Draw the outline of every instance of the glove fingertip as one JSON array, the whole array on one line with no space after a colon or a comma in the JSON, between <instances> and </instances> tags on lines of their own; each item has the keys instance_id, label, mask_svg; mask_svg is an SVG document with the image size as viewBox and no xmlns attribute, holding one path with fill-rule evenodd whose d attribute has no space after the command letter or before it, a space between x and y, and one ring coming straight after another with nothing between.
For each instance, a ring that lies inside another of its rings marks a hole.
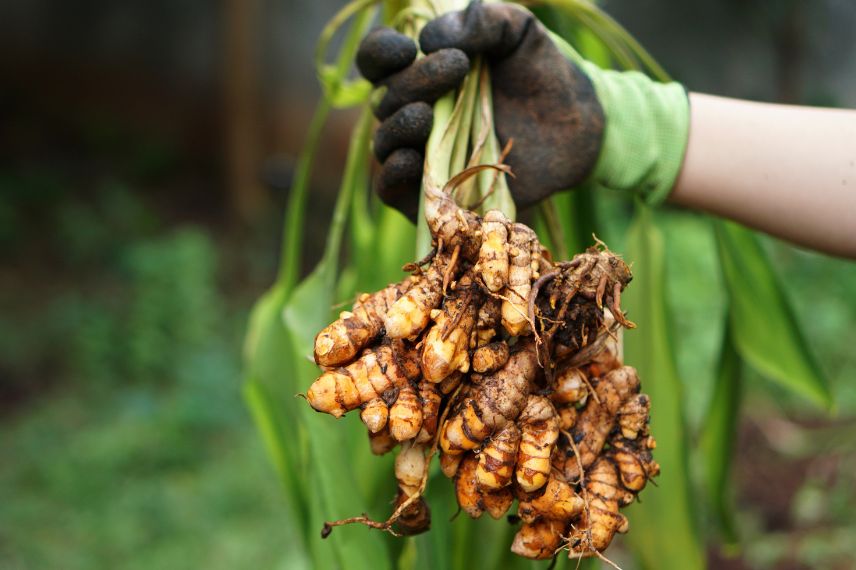
<instances>
[{"instance_id":1,"label":"glove fingertip","mask_svg":"<svg viewBox=\"0 0 856 570\"><path fill-rule=\"evenodd\" d=\"M465 10L450 12L439 17L425 25L419 36L420 47L424 53L431 53L444 48L455 48L461 50L471 57L478 54L502 58L515 49L536 20L530 12L516 5L497 2L485 4L474 0Z\"/></svg>"},{"instance_id":2,"label":"glove fingertip","mask_svg":"<svg viewBox=\"0 0 856 570\"><path fill-rule=\"evenodd\" d=\"M434 19L425 25L419 35L419 46L423 53L429 54L445 48L453 48L464 49L466 31L464 27L464 12L451 12Z\"/></svg>"},{"instance_id":3,"label":"glove fingertip","mask_svg":"<svg viewBox=\"0 0 856 570\"><path fill-rule=\"evenodd\" d=\"M396 209L415 222L418 214L419 192L421 184L423 165L423 157L419 152L413 149L405 148L396 150L388 157L376 178L374 186L375 191L384 203Z\"/></svg>"},{"instance_id":4,"label":"glove fingertip","mask_svg":"<svg viewBox=\"0 0 856 570\"><path fill-rule=\"evenodd\" d=\"M357 68L364 77L373 83L377 83L390 75L403 69L412 63L415 59L418 51L415 43L408 37L389 28L378 28L367 34L360 44L356 57Z\"/></svg>"},{"instance_id":5,"label":"glove fingertip","mask_svg":"<svg viewBox=\"0 0 856 570\"><path fill-rule=\"evenodd\" d=\"M463 51L453 48L440 50L416 61L413 65L393 76L385 84L388 90L375 109L375 114L379 119L384 120L405 105L417 101L432 103L444 94L459 86L469 71L470 65L469 59Z\"/></svg>"},{"instance_id":6,"label":"glove fingertip","mask_svg":"<svg viewBox=\"0 0 856 570\"><path fill-rule=\"evenodd\" d=\"M429 104L422 102L415 102L404 106L381 123L374 136L374 154L380 162L384 162L393 151L399 148L405 148L422 149L430 134L433 123L433 110Z\"/></svg>"}]
</instances>

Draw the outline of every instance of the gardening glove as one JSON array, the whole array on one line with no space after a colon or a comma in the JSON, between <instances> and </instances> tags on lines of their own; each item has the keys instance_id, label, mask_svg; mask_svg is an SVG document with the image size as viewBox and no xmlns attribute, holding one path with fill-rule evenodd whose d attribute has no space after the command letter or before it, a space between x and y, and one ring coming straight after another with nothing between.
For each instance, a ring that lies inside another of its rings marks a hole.
<instances>
[{"instance_id":1,"label":"gardening glove","mask_svg":"<svg viewBox=\"0 0 856 570\"><path fill-rule=\"evenodd\" d=\"M506 161L516 176L508 181L515 203L524 208L558 191L584 185L639 192L650 204L664 200L678 175L688 136L689 109L685 89L677 83L662 84L653 82L641 73L606 71L585 60L561 39L555 39L529 11L512 5L472 3L465 11L448 13L426 24L418 40L426 57L415 61L416 47L407 37L385 28L368 35L358 51L357 64L364 76L387 90L376 107L376 115L383 121L375 136L375 153L383 165L374 187L383 201L415 219L421 178L422 150L430 132L430 103L460 83L468 70L469 58L480 54L490 66L496 131L502 145L513 138L513 147Z\"/></svg>"}]
</instances>

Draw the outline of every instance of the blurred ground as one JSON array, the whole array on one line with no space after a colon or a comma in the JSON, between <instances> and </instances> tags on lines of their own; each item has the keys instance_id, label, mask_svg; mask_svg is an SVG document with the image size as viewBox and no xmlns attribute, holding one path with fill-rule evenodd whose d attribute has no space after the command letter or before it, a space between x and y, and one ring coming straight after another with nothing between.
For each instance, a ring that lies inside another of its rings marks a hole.
<instances>
[{"instance_id":1,"label":"blurred ground","mask_svg":"<svg viewBox=\"0 0 856 570\"><path fill-rule=\"evenodd\" d=\"M0 8L0 298L0 568L184 568L287 567L287 520L277 485L240 398L240 343L249 306L274 278L281 215L293 166L317 90L311 69L312 41L338 2L223 2L215 9L207 2L88 1L65 4L16 0ZM852 327L856 319L856 266L766 241L821 364L834 383L840 410L832 421L755 378L747 398L735 472L745 548L739 560L726 560L713 548L711 558L718 568L856 568L856 491L854 429L856 414L856 371ZM607 5L689 87L736 96L854 106L853 39L856 11L848 2L635 2L614 0ZM677 211L665 217L679 354L691 425L698 424L707 401L720 333L707 323L718 322L723 300L706 221ZM327 133L311 199L307 263L313 260L324 231L351 115L340 113ZM234 140L251 140L251 154Z\"/></svg>"}]
</instances>

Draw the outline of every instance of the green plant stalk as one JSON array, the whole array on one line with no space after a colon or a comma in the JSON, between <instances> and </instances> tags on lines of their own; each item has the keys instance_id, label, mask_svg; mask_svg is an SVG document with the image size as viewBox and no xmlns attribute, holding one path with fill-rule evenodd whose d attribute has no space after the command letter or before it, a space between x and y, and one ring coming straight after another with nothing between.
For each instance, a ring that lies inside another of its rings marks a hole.
<instances>
[{"instance_id":1,"label":"green plant stalk","mask_svg":"<svg viewBox=\"0 0 856 570\"><path fill-rule=\"evenodd\" d=\"M434 124L426 146L423 176L423 187L442 188L451 177L461 171L469 162L469 153L475 145L472 130L473 123L489 120L492 126L492 114L479 118L482 105L476 105L478 96L485 96L479 91L480 70L477 64L470 72L458 94L448 94L434 104ZM437 15L466 8L468 2L464 0L413 0L411 7L422 10L426 9ZM498 183L493 186L493 193L497 195L491 199L490 205L502 210L510 219L514 219L516 214L504 175L500 175ZM430 250L431 236L423 216L419 216L417 228L416 256L421 257ZM464 206L480 200L483 195L465 194ZM424 211L424 192L420 197L420 211ZM478 190L483 191L484 184L476 184ZM414 36L419 30L413 30ZM483 156L482 163L488 156Z\"/></svg>"},{"instance_id":2,"label":"green plant stalk","mask_svg":"<svg viewBox=\"0 0 856 570\"><path fill-rule=\"evenodd\" d=\"M666 257L663 236L653 222L651 209L640 203L632 228L628 232L627 258L634 266L633 285L626 290L623 300L638 328L625 334L625 361L636 367L652 402L651 429L657 440L656 457L662 468L657 488L646 490L642 502L631 505L627 510L631 530L627 536L644 569L666 568L699 569L705 568L704 551L699 537L689 475L687 430L683 415L682 385L677 373L670 333L672 329L666 299L665 268Z\"/></svg>"},{"instance_id":3,"label":"green plant stalk","mask_svg":"<svg viewBox=\"0 0 856 570\"><path fill-rule=\"evenodd\" d=\"M426 149L423 176L423 185L432 184L441 188L450 177L449 166L451 155L451 145L443 145L443 139L451 120L454 106L454 94L450 93L440 98L434 105L434 121L432 130L426 145ZM426 255L430 249L432 239L424 216L420 215L417 224L416 258ZM421 193L419 211L424 212L425 193Z\"/></svg>"},{"instance_id":4,"label":"green plant stalk","mask_svg":"<svg viewBox=\"0 0 856 570\"><path fill-rule=\"evenodd\" d=\"M670 81L669 75L631 34L608 14L593 3L585 0L540 0L540 4L554 6L570 17L577 20L596 34L601 41L605 43L622 66L632 69L640 68L636 60L653 76L660 81Z\"/></svg>"},{"instance_id":5,"label":"green plant stalk","mask_svg":"<svg viewBox=\"0 0 856 570\"><path fill-rule=\"evenodd\" d=\"M367 31L374 17L376 11L372 6L379 0L354 0L342 8L325 26L316 45L315 64L319 80L325 92L325 96L336 107L347 107L365 101L371 91L371 84L366 80L361 78L347 82L347 76L360 42ZM351 17L355 18L344 40L335 64L330 66L324 62L328 45L338 29Z\"/></svg>"},{"instance_id":6,"label":"green plant stalk","mask_svg":"<svg viewBox=\"0 0 856 570\"><path fill-rule=\"evenodd\" d=\"M359 175L364 172L364 168L369 159L368 155L369 141L371 136L372 116L371 110L366 106L362 111L354 129L343 179L343 186L348 185L352 187L351 193L345 193L344 198L337 200L332 219L330 232L328 234L322 263L329 264L334 267L338 264L347 215L357 186L365 186L365 182L361 185L358 180Z\"/></svg>"},{"instance_id":7,"label":"green plant stalk","mask_svg":"<svg viewBox=\"0 0 856 570\"><path fill-rule=\"evenodd\" d=\"M494 126L492 93L488 68L483 65L480 77L478 98L479 102L479 112L475 113L472 131L472 138L476 145L482 144L481 149L475 149L468 166L473 166L477 164L497 164L500 159L499 143ZM479 195L483 201L482 211L500 210L511 220L516 219L516 207L509 189L507 178L504 174L490 171L485 171L476 175Z\"/></svg>"},{"instance_id":8,"label":"green plant stalk","mask_svg":"<svg viewBox=\"0 0 856 570\"><path fill-rule=\"evenodd\" d=\"M322 132L333 103L333 94L328 90L317 105L308 129L306 142L300 155L286 211L282 237L279 268L277 280L285 290L286 295L290 295L297 281L300 268L303 239L303 226L308 188ZM343 43L334 67L336 76L340 78L335 84L339 87L353 62L359 42L370 24L374 11L368 9L375 1L361 0L348 5L338 13L324 29L316 49L316 67L320 77L325 76L329 81L330 75L323 72L326 67L324 60L327 45L335 32L350 16L357 14L357 19L352 25Z\"/></svg>"},{"instance_id":9,"label":"green plant stalk","mask_svg":"<svg viewBox=\"0 0 856 570\"><path fill-rule=\"evenodd\" d=\"M353 58L341 57L349 54L353 57L363 34L359 34L365 23L366 19L371 20L374 12L365 9L377 3L378 0L357 0L348 3L331 18L322 30L317 41L314 56L316 69L321 69L326 66L325 59L328 46L333 37L340 27L352 17L356 16L355 22L357 26L352 26L351 30L358 33L349 33L340 51L340 56L335 64L335 68L340 80L344 79L353 62Z\"/></svg>"},{"instance_id":10,"label":"green plant stalk","mask_svg":"<svg viewBox=\"0 0 856 570\"><path fill-rule=\"evenodd\" d=\"M283 288L288 296L296 284L300 266L307 191L321 134L332 106L324 97L317 105L310 124L305 145L300 155L287 205L283 230L277 281Z\"/></svg>"},{"instance_id":11,"label":"green plant stalk","mask_svg":"<svg viewBox=\"0 0 856 570\"><path fill-rule=\"evenodd\" d=\"M456 120L449 170L453 175L465 169L469 161L471 137L471 131L474 120L480 75L480 61L476 60L472 65L472 69L466 78L461 88L460 94L453 115L453 121ZM459 204L466 205L473 203L480 197L473 192L474 180L472 178L460 185L454 194Z\"/></svg>"},{"instance_id":12,"label":"green plant stalk","mask_svg":"<svg viewBox=\"0 0 856 570\"><path fill-rule=\"evenodd\" d=\"M464 169L468 161L470 144L471 130L478 88L480 63L477 61L472 64L472 70L466 77L460 89L460 93L456 102L451 121L452 128L448 129L449 139L445 139L446 144L451 138L451 152L449 169L450 173L457 173Z\"/></svg>"},{"instance_id":13,"label":"green plant stalk","mask_svg":"<svg viewBox=\"0 0 856 570\"><path fill-rule=\"evenodd\" d=\"M357 175L361 169L361 164L368 161L368 143L371 131L372 117L369 107L365 106L353 132L344 174L339 193L335 206L323 256L313 272L299 286L308 297L303 303L294 300L297 295L296 290L284 312L285 321L293 330L301 330L301 339L307 349L306 355L311 355L316 329L310 329L303 323L312 322L321 322L319 329L324 326L331 313L332 301L326 303L311 300L315 293L311 287L305 287L310 281L332 296L336 282L343 234L355 189L358 184L366 182L358 180Z\"/></svg>"}]
</instances>

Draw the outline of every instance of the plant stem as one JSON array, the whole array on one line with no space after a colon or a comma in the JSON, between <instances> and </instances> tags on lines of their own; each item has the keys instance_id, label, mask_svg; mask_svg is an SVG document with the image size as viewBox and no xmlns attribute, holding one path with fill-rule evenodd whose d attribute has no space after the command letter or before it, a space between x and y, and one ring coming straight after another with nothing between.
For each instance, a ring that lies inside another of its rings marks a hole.
<instances>
[{"instance_id":1,"label":"plant stem","mask_svg":"<svg viewBox=\"0 0 856 570\"><path fill-rule=\"evenodd\" d=\"M539 209L544 219L549 237L552 243L554 252L558 259L562 260L569 259L569 253L566 246L566 238L559 219L555 203L552 198L548 198L539 204Z\"/></svg>"},{"instance_id":2,"label":"plant stem","mask_svg":"<svg viewBox=\"0 0 856 570\"><path fill-rule=\"evenodd\" d=\"M324 96L317 105L309 126L306 142L300 155L286 210L281 246L279 271L277 281L289 295L297 282L302 254L304 217L308 187L311 180L311 174L321 135L329 113L333 105L334 91L340 88L353 62L360 40L371 22L374 12L371 6L378 0L356 0L346 6L326 25L317 45L315 54L316 66L320 75L327 66L324 62L327 45L336 31L352 16L356 15L356 19L349 30L337 57L333 75L334 89L326 88Z\"/></svg>"},{"instance_id":3,"label":"plant stem","mask_svg":"<svg viewBox=\"0 0 856 570\"><path fill-rule=\"evenodd\" d=\"M373 115L369 106L365 105L353 131L343 178L341 194L342 192L344 199L337 200L332 218L330 232L328 233L324 256L321 263L337 264L340 252L345 222L357 184L365 184L367 180L360 180L360 173L364 173L363 167L368 159L370 138Z\"/></svg>"},{"instance_id":4,"label":"plant stem","mask_svg":"<svg viewBox=\"0 0 856 570\"><path fill-rule=\"evenodd\" d=\"M326 98L322 98L317 105L309 127L306 142L300 155L286 210L281 246L279 271L277 281L285 290L288 296L296 284L302 253L304 215L307 191L316 154L321 134L331 108L331 102Z\"/></svg>"}]
</instances>

